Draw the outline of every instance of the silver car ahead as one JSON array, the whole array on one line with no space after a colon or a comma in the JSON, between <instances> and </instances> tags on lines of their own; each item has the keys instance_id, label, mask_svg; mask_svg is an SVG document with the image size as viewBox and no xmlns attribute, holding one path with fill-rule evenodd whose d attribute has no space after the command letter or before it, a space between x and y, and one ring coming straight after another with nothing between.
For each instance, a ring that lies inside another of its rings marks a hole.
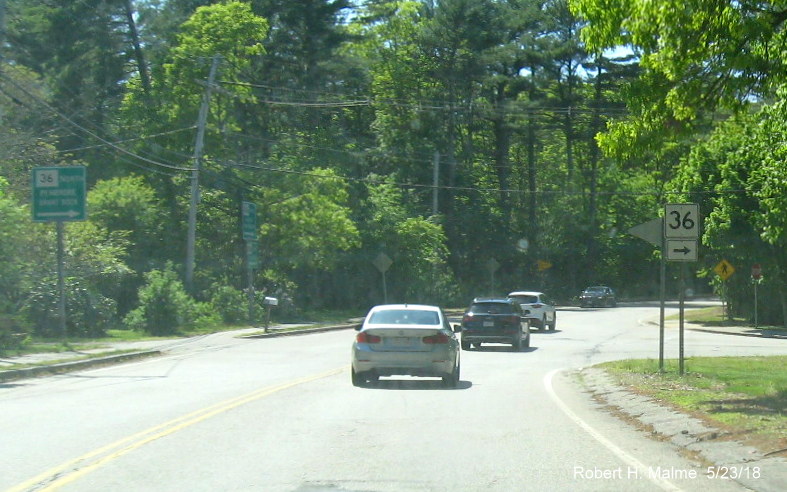
<instances>
[{"instance_id":1,"label":"silver car ahead","mask_svg":"<svg viewBox=\"0 0 787 492\"><path fill-rule=\"evenodd\" d=\"M447 387L456 387L459 381L460 369L459 342L454 332L460 328L452 328L441 309L436 306L404 304L376 305L369 312L360 326L352 347L352 357L351 378L354 386L362 386L371 381L377 381L380 376L406 375L442 378L443 385Z\"/></svg>"}]
</instances>

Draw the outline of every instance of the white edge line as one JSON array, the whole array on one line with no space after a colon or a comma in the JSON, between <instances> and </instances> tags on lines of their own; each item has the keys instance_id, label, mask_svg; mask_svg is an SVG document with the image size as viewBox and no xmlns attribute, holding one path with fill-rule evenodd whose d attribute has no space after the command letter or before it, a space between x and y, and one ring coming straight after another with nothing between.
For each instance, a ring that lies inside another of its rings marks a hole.
<instances>
[{"instance_id":1,"label":"white edge line","mask_svg":"<svg viewBox=\"0 0 787 492\"><path fill-rule=\"evenodd\" d=\"M552 383L553 377L563 369L554 369L545 376L543 382L548 394L563 412L573 421L600 443L628 465L636 468L639 472L639 476L645 476L663 490L676 492L683 490L668 481L650 473L650 468L630 454L625 451L606 438L575 413L559 398L554 390Z\"/></svg>"}]
</instances>

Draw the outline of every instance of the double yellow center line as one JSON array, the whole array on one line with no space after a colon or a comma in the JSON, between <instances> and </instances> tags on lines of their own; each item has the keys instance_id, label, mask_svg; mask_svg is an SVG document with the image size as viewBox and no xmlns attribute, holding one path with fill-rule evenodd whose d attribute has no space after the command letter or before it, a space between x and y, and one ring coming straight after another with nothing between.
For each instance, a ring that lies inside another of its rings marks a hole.
<instances>
[{"instance_id":1,"label":"double yellow center line","mask_svg":"<svg viewBox=\"0 0 787 492\"><path fill-rule=\"evenodd\" d=\"M8 490L7 492L20 492L32 490L53 491L76 480L110 462L153 441L172 434L215 416L278 392L309 382L339 374L348 370L345 366L327 372L268 387L201 409L132 435L90 452L46 471Z\"/></svg>"}]
</instances>

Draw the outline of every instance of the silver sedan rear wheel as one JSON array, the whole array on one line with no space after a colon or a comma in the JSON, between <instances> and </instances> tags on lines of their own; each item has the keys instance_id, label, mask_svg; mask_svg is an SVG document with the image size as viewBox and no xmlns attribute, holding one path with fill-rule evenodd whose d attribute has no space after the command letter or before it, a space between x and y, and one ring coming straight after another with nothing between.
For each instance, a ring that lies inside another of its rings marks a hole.
<instances>
[{"instance_id":1,"label":"silver sedan rear wheel","mask_svg":"<svg viewBox=\"0 0 787 492\"><path fill-rule=\"evenodd\" d=\"M351 368L351 379L353 386L360 387L365 386L366 382L365 378L358 374L357 374L353 368Z\"/></svg>"},{"instance_id":2,"label":"silver sedan rear wheel","mask_svg":"<svg viewBox=\"0 0 787 492\"><path fill-rule=\"evenodd\" d=\"M444 387L452 388L456 388L458 386L460 378L460 364L458 360L454 369L451 374L442 377L442 383Z\"/></svg>"}]
</instances>

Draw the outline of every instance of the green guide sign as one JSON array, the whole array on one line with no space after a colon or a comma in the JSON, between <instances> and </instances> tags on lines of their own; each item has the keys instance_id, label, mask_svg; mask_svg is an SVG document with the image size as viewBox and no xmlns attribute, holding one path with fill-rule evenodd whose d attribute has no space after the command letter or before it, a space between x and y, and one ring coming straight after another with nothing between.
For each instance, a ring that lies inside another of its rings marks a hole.
<instances>
[{"instance_id":1,"label":"green guide sign","mask_svg":"<svg viewBox=\"0 0 787 492\"><path fill-rule=\"evenodd\" d=\"M34 221L77 221L86 220L86 187L85 180L86 172L84 166L69 166L67 167L40 167L32 169L32 217Z\"/></svg>"}]
</instances>

